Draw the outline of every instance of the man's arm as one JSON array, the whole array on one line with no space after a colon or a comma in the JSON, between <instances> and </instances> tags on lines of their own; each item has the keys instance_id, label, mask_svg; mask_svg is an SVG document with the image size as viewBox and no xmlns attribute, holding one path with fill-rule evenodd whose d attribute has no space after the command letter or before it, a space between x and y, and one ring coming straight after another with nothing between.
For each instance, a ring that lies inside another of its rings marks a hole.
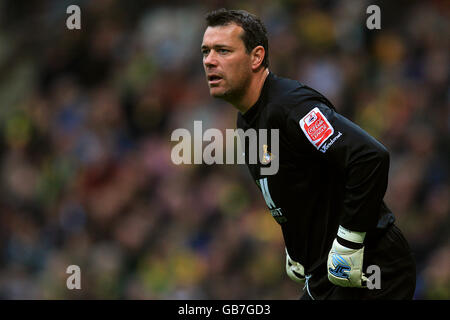
<instances>
[{"instance_id":1,"label":"man's arm","mask_svg":"<svg viewBox=\"0 0 450 320\"><path fill-rule=\"evenodd\" d=\"M341 171L345 179L344 183L343 206L340 216L340 226L329 253L327 266L329 279L332 283L340 286L361 287L365 286L366 279L362 271L364 251L364 240L366 232L376 227L378 221L380 207L387 187L389 164L389 154L384 146L355 124L320 102L313 101L292 109L289 115L287 127L294 136L297 143L304 146L304 151L316 153L335 169Z\"/></svg>"},{"instance_id":2,"label":"man's arm","mask_svg":"<svg viewBox=\"0 0 450 320\"><path fill-rule=\"evenodd\" d=\"M322 103L313 101L291 110L288 119L288 130L295 135L296 143L308 145L304 148L309 148L311 152L316 152L328 163L344 173L345 179L345 189L343 203L343 208L340 219L340 225L347 229L354 231L365 232L376 227L379 216L379 211L388 184L389 154L384 146L358 126Z\"/></svg>"}]
</instances>

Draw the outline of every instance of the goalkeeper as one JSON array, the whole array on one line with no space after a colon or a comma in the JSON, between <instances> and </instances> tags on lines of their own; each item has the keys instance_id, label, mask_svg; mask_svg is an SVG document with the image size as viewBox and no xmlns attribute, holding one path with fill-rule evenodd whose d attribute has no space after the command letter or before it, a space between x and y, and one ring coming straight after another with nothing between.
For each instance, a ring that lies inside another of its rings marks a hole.
<instances>
[{"instance_id":1,"label":"goalkeeper","mask_svg":"<svg viewBox=\"0 0 450 320\"><path fill-rule=\"evenodd\" d=\"M262 193L272 215L281 227L286 249L286 271L292 279L303 284L306 293L301 299L412 299L415 288L415 263L407 242L394 222L396 218L383 201L388 181L389 155L384 146L355 124L338 113L330 102L323 95L299 82L279 77L268 71L268 42L265 28L258 18L244 11L219 9L206 15L207 24L202 43L203 64L211 96L230 102L238 110L237 127L244 130L279 129L279 146L277 154L271 154L271 141L264 146L264 162L253 164L247 163L250 173ZM376 266L380 272L378 287L370 288L366 274L368 266ZM273 157L279 157L279 170L275 175L261 176L261 168L268 165ZM245 155L249 155L249 148L245 145Z\"/></svg>"}]
</instances>

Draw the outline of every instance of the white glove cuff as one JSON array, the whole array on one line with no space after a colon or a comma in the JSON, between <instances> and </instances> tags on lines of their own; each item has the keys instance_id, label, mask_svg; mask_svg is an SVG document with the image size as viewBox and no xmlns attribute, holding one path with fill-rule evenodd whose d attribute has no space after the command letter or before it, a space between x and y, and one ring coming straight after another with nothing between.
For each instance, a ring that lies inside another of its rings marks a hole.
<instances>
[{"instance_id":1,"label":"white glove cuff","mask_svg":"<svg viewBox=\"0 0 450 320\"><path fill-rule=\"evenodd\" d=\"M300 283L303 283L305 279L304 266L299 263L291 259L288 253L287 248L285 249L286 253L286 271L289 277L293 280Z\"/></svg>"},{"instance_id":2,"label":"white glove cuff","mask_svg":"<svg viewBox=\"0 0 450 320\"><path fill-rule=\"evenodd\" d=\"M353 242L362 244L364 240L366 233L367 232L358 232L349 230L341 226L340 225L338 231L337 235L341 238L345 240Z\"/></svg>"}]
</instances>

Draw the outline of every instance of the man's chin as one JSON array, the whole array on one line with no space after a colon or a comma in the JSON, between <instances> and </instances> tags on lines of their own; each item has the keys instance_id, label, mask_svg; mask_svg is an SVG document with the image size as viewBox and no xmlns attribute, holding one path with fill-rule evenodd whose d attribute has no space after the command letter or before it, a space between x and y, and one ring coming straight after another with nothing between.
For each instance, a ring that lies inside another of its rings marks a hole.
<instances>
[{"instance_id":1,"label":"man's chin","mask_svg":"<svg viewBox=\"0 0 450 320\"><path fill-rule=\"evenodd\" d=\"M225 93L225 91L218 88L210 88L210 95L215 98L224 98L225 96L226 91Z\"/></svg>"}]
</instances>

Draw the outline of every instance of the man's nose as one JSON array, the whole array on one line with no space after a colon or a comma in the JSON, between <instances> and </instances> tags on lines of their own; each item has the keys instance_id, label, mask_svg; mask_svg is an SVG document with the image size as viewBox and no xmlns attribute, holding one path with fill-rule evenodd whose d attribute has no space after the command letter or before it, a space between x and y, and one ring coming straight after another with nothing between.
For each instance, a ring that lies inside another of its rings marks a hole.
<instances>
[{"instance_id":1,"label":"man's nose","mask_svg":"<svg viewBox=\"0 0 450 320\"><path fill-rule=\"evenodd\" d=\"M212 50L208 53L209 54L205 56L204 61L204 65L207 67L217 66L217 61L215 52Z\"/></svg>"}]
</instances>

